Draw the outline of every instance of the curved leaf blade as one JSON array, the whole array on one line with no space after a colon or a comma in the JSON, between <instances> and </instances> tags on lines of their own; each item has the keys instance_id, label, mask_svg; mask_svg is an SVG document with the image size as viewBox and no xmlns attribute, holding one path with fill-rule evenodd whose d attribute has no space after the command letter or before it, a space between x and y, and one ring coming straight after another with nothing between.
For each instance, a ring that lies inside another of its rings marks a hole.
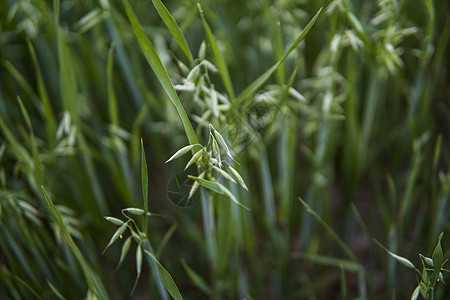
<instances>
[{"instance_id":1,"label":"curved leaf blade","mask_svg":"<svg viewBox=\"0 0 450 300\"><path fill-rule=\"evenodd\" d=\"M299 44L305 37L312 27L316 21L321 12L322 8L321 8L301 32L297 38L285 53L280 59L280 60L267 70L248 86L235 100L232 104L235 107L240 104L247 99L257 91L269 78L278 68L284 61L288 56Z\"/></svg>"},{"instance_id":2,"label":"curved leaf blade","mask_svg":"<svg viewBox=\"0 0 450 300\"><path fill-rule=\"evenodd\" d=\"M160 0L152 0L152 2L159 15L171 33L184 53L191 66L195 63L194 62L193 56L190 50L184 35L175 20L166 7Z\"/></svg>"},{"instance_id":3,"label":"curved leaf blade","mask_svg":"<svg viewBox=\"0 0 450 300\"><path fill-rule=\"evenodd\" d=\"M172 297L176 300L181 300L183 299L172 277L168 271L163 267L153 254L146 250L144 250L147 255L153 259L156 264L157 264L160 275L165 287Z\"/></svg>"}]
</instances>

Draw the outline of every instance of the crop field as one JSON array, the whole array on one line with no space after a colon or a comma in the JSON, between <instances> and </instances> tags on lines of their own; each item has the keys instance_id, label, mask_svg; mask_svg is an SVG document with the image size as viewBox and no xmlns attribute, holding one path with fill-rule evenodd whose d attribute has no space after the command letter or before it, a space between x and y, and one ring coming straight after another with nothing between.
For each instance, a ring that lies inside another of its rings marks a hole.
<instances>
[{"instance_id":1,"label":"crop field","mask_svg":"<svg viewBox=\"0 0 450 300\"><path fill-rule=\"evenodd\" d=\"M0 299L406 299L450 299L450 97L449 74L450 2L443 0L97 0L0 0Z\"/></svg>"}]
</instances>

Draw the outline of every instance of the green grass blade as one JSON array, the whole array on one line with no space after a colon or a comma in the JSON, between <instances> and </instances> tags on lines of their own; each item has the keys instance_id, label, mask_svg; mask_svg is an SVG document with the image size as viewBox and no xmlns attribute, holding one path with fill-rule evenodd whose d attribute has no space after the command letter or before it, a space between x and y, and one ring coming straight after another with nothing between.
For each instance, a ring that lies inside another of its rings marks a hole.
<instances>
[{"instance_id":1,"label":"green grass blade","mask_svg":"<svg viewBox=\"0 0 450 300\"><path fill-rule=\"evenodd\" d=\"M47 133L47 137L48 141L52 142L55 136L57 126L55 116L49 100L49 99L43 80L41 69L38 62L35 51L31 42L27 38L27 43L28 47L32 60L35 72L37 83L38 94L43 106L45 117Z\"/></svg>"},{"instance_id":2,"label":"green grass blade","mask_svg":"<svg viewBox=\"0 0 450 300\"><path fill-rule=\"evenodd\" d=\"M50 288L56 297L61 300L66 300L66 299L57 289L48 279L47 282Z\"/></svg>"},{"instance_id":3,"label":"green grass blade","mask_svg":"<svg viewBox=\"0 0 450 300\"><path fill-rule=\"evenodd\" d=\"M9 128L7 125L8 120L3 119L2 115L0 113L0 129L2 129L4 136L9 143L10 145L16 153L19 152L19 148L22 152L22 147L17 139L13 133Z\"/></svg>"},{"instance_id":4,"label":"green grass blade","mask_svg":"<svg viewBox=\"0 0 450 300\"><path fill-rule=\"evenodd\" d=\"M32 288L29 284L19 277L17 276L15 276L15 280L19 283L28 291L37 299L43 299L36 290Z\"/></svg>"},{"instance_id":5,"label":"green grass blade","mask_svg":"<svg viewBox=\"0 0 450 300\"><path fill-rule=\"evenodd\" d=\"M114 55L113 57L114 51L114 44L113 42L108 53L107 74L107 84L108 98L109 118L112 125L117 126L118 126L118 112L116 95L114 90L113 75Z\"/></svg>"},{"instance_id":6,"label":"green grass blade","mask_svg":"<svg viewBox=\"0 0 450 300\"><path fill-rule=\"evenodd\" d=\"M278 68L284 61L288 56L299 44L305 37L312 27L316 21L321 12L322 8L321 8L306 26L299 35L289 48L277 63L275 64L261 75L254 81L237 97L233 103L234 107L240 104L247 99L257 91L269 78Z\"/></svg>"},{"instance_id":7,"label":"green grass blade","mask_svg":"<svg viewBox=\"0 0 450 300\"><path fill-rule=\"evenodd\" d=\"M201 290L206 294L209 296L212 296L212 292L208 286L205 280L198 274L188 266L184 260L181 260L182 264L188 276L194 284L195 286Z\"/></svg>"},{"instance_id":8,"label":"green grass blade","mask_svg":"<svg viewBox=\"0 0 450 300\"><path fill-rule=\"evenodd\" d=\"M156 284L160 298L164 300L168 300L169 296L158 267L156 263L151 257L147 255L146 258L148 266L150 267L153 279ZM147 237L143 242L143 249L145 253L149 252L150 253L154 253L153 249Z\"/></svg>"},{"instance_id":9,"label":"green grass blade","mask_svg":"<svg viewBox=\"0 0 450 300\"><path fill-rule=\"evenodd\" d=\"M142 95L140 90L137 85L137 79L131 63L126 53L121 36L119 35L119 31L118 27L114 22L112 17L113 13L108 0L99 1L101 6L103 10L106 14L106 17L104 18L107 31L115 45L115 48L117 52L117 57L120 68L130 92L133 102L136 107L140 107L145 102Z\"/></svg>"},{"instance_id":10,"label":"green grass blade","mask_svg":"<svg viewBox=\"0 0 450 300\"><path fill-rule=\"evenodd\" d=\"M30 131L32 131L32 126L30 118L28 113L20 97L18 95L17 100L18 102L23 116L25 120L27 126Z\"/></svg>"},{"instance_id":11,"label":"green grass blade","mask_svg":"<svg viewBox=\"0 0 450 300\"><path fill-rule=\"evenodd\" d=\"M67 227L62 219L62 218L55 206L51 200L48 196L43 186L41 186L42 192L52 215L56 220L62 230L62 237L69 248L77 260L80 265L82 269L89 286L95 293L99 299L109 299L105 289L101 281L95 272L91 268L78 248L74 242L71 236Z\"/></svg>"},{"instance_id":12,"label":"green grass blade","mask_svg":"<svg viewBox=\"0 0 450 300\"><path fill-rule=\"evenodd\" d=\"M359 262L357 258L350 249L342 240L336 233L319 215L304 201L300 198L297 199L301 202L301 203L307 210L325 229L341 248L352 261L357 262Z\"/></svg>"},{"instance_id":13,"label":"green grass blade","mask_svg":"<svg viewBox=\"0 0 450 300\"><path fill-rule=\"evenodd\" d=\"M324 256L299 252L293 255L295 259L296 258L307 260L317 264L339 268L343 269L348 271L357 272L361 269L361 265L358 263L351 261L343 259Z\"/></svg>"},{"instance_id":14,"label":"green grass blade","mask_svg":"<svg viewBox=\"0 0 450 300\"><path fill-rule=\"evenodd\" d=\"M57 32L57 47L58 51L59 73L60 94L63 104L64 110L70 113L71 118L75 121L73 122L78 125L78 120L79 104L77 100L77 83L75 74L74 63L74 59L71 54L70 48L65 39L62 29L59 26L56 28ZM55 16L56 19L59 16Z\"/></svg>"},{"instance_id":15,"label":"green grass blade","mask_svg":"<svg viewBox=\"0 0 450 300\"><path fill-rule=\"evenodd\" d=\"M38 184L42 184L43 182L43 175L41 166L39 158L39 153L38 148L34 134L32 124L28 113L20 97L17 97L18 102L30 133L31 151L33 159L33 168L35 172L36 178L38 180Z\"/></svg>"},{"instance_id":16,"label":"green grass blade","mask_svg":"<svg viewBox=\"0 0 450 300\"><path fill-rule=\"evenodd\" d=\"M160 274L165 287L172 297L176 300L181 300L183 299L172 277L168 271L163 267L153 254L146 250L144 250L147 255L157 264L158 268Z\"/></svg>"},{"instance_id":17,"label":"green grass blade","mask_svg":"<svg viewBox=\"0 0 450 300\"><path fill-rule=\"evenodd\" d=\"M164 5L160 0L152 0L153 4L161 18L166 25L169 30L186 56L188 60L191 67L195 66L194 65L194 59L192 54L190 50L184 35L176 22L173 17Z\"/></svg>"},{"instance_id":18,"label":"green grass blade","mask_svg":"<svg viewBox=\"0 0 450 300\"><path fill-rule=\"evenodd\" d=\"M376 240L374 240L377 244L381 248L385 251L393 258L398 262L407 267L415 270L420 274L419 270L415 267L413 263L407 259L398 255L394 253L389 250L379 242Z\"/></svg>"},{"instance_id":19,"label":"green grass blade","mask_svg":"<svg viewBox=\"0 0 450 300\"><path fill-rule=\"evenodd\" d=\"M24 76L20 72L10 61L6 60L3 63L4 67L17 82L22 88L28 97L33 100L35 99L35 94L33 89L30 84Z\"/></svg>"},{"instance_id":20,"label":"green grass blade","mask_svg":"<svg viewBox=\"0 0 450 300\"><path fill-rule=\"evenodd\" d=\"M143 140L141 137L141 181L142 193L144 205L143 227L144 233L148 234L147 233L148 215L148 174L147 164L143 142Z\"/></svg>"},{"instance_id":21,"label":"green grass blade","mask_svg":"<svg viewBox=\"0 0 450 300\"><path fill-rule=\"evenodd\" d=\"M131 23L141 48L148 62L153 70L167 95L174 105L181 120L188 139L190 144L198 144L198 139L187 115L180 101L169 76L167 72L150 41L145 34L143 29L136 16L128 0L121 0L124 6L129 20ZM196 152L201 148L196 146L193 151Z\"/></svg>"},{"instance_id":22,"label":"green grass blade","mask_svg":"<svg viewBox=\"0 0 450 300\"><path fill-rule=\"evenodd\" d=\"M163 252L163 251L171 238L177 229L178 228L178 224L173 224L164 235L159 244L157 249L155 253L156 258L160 258Z\"/></svg>"},{"instance_id":23,"label":"green grass blade","mask_svg":"<svg viewBox=\"0 0 450 300\"><path fill-rule=\"evenodd\" d=\"M199 2L198 7L204 27L214 56L219 70L220 75L227 91L227 93L231 100L235 98L234 90L229 72L223 56L219 49L219 48L212 32L207 22L202 9Z\"/></svg>"}]
</instances>

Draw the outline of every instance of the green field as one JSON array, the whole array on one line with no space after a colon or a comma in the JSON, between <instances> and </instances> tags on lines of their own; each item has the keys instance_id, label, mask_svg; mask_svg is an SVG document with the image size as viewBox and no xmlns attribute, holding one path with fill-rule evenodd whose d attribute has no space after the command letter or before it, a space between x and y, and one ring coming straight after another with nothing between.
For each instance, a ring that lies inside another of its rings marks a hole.
<instances>
[{"instance_id":1,"label":"green field","mask_svg":"<svg viewBox=\"0 0 450 300\"><path fill-rule=\"evenodd\" d=\"M0 0L0 299L413 299L449 299L450 291L449 263L450 249L450 101L449 72L450 3L445 0L253 0L177 0Z\"/></svg>"}]
</instances>

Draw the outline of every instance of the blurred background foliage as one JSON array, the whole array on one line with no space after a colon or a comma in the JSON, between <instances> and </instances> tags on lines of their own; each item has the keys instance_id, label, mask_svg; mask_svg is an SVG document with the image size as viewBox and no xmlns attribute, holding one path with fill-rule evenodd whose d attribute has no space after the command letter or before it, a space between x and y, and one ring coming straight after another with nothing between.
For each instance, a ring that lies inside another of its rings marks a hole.
<instances>
[{"instance_id":1,"label":"blurred background foliage","mask_svg":"<svg viewBox=\"0 0 450 300\"><path fill-rule=\"evenodd\" d=\"M188 159L163 164L178 149L188 144L180 120L145 58L121 2L114 0L0 0L0 280L2 288L0 296L14 299L93 298L78 259L63 240L61 229L52 217L40 187L44 186L86 261L99 276L111 299L128 298L136 275L136 262L131 254L113 274L122 249L118 242L101 255L115 229L103 216L118 216L125 207L142 207L140 175L140 137L144 139L149 173L149 210L164 217L150 217L148 237L159 260L171 274L184 298L311 299L369 298L380 299L409 297L417 284L415 273L399 265L374 243L373 238L400 255L420 265L419 252L430 257L440 232L444 232L444 257L449 257L450 216L449 197L449 95L448 76L449 2L444 0L411 1L407 0L352 1L264 0L253 1L207 0L199 1L230 75L234 96L224 82L195 1L163 1L183 32L195 59L189 62L150 1L128 0L165 66L202 145L208 143L208 123L222 133L239 164L233 164L245 180L248 192L230 184L231 191L251 212L213 194L206 200L214 202L210 227L205 224L205 212L200 203L186 208L175 205L168 195L168 183L181 172ZM233 99L279 59L320 7L325 7L309 34L268 81L233 112ZM144 268L133 299L164 297L157 289L148 268ZM448 286L438 284L435 297L441 300L450 295ZM208 95L218 95L220 104L216 111Z\"/></svg>"}]
</instances>

